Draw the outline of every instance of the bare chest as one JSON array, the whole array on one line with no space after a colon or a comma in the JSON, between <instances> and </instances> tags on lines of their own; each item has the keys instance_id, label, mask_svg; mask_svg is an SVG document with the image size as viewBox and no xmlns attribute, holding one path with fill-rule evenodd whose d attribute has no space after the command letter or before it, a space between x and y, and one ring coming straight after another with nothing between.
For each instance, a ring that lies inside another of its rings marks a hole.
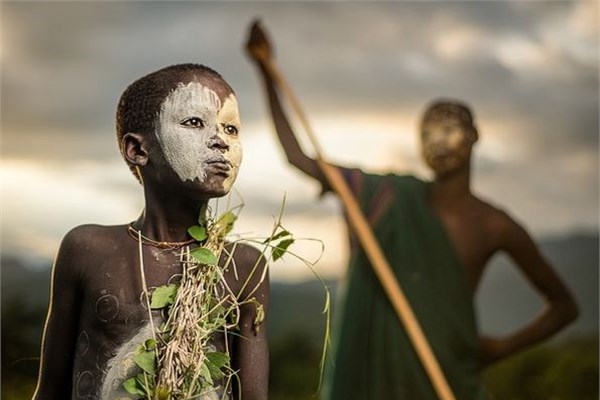
<instances>
[{"instance_id":1,"label":"bare chest","mask_svg":"<svg viewBox=\"0 0 600 400\"><path fill-rule=\"evenodd\" d=\"M150 301L146 296L145 288L151 293L157 287L180 281L183 269L179 255L173 251L163 251L148 247L143 248L143 256L141 262L137 246L131 249L125 248L90 263L83 280L82 309L73 375L74 387L74 396L96 393L98 397L89 397L96 399L114 399L126 394L123 389L123 381L134 374L135 368L132 362L132 354L148 339L152 337L152 331L167 318L161 310L149 310L148 305ZM214 337L214 344L220 351L224 345L223 337Z\"/></svg>"},{"instance_id":2,"label":"bare chest","mask_svg":"<svg viewBox=\"0 0 600 400\"><path fill-rule=\"evenodd\" d=\"M495 236L486 223L485 213L480 212L458 213L452 212L436 211L441 222L447 233L459 260L465 269L466 274L473 289L476 288L487 263L498 247Z\"/></svg>"},{"instance_id":3,"label":"bare chest","mask_svg":"<svg viewBox=\"0 0 600 400\"><path fill-rule=\"evenodd\" d=\"M170 283L176 283L181 276L182 268L176 254L160 252L153 248L144 248L142 261L136 252L129 250L125 250L115 254L108 255L103 259L91 264L85 271L83 290L83 302L82 306L89 323L100 328L131 323L138 323L143 319L147 319L147 300L143 293L145 287L151 292L154 288Z\"/></svg>"}]
</instances>

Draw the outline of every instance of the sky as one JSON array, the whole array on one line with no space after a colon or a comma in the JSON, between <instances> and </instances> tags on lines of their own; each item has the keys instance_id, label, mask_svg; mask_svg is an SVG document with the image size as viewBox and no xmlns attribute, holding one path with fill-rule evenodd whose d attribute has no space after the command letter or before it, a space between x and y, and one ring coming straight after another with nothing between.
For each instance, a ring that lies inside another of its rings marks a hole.
<instances>
[{"instance_id":1,"label":"sky","mask_svg":"<svg viewBox=\"0 0 600 400\"><path fill-rule=\"evenodd\" d=\"M2 242L1 252L47 261L55 254L62 236L71 228L84 223L121 224L134 220L143 208L142 190L120 158L115 138L114 118L117 99L128 84L145 74L171 64L196 61L219 71L236 91L242 118L241 134L245 156L232 201L246 204L236 229L252 237L267 235L286 195L283 223L298 238L321 239L325 249L317 270L331 278L343 274L347 254L346 235L339 204L331 194L319 200L319 186L287 164L275 137L258 75L242 50L250 20L261 18L274 43L277 62L302 102L329 161L374 172L412 173L425 178L430 176L419 155L418 121L428 103L439 97L461 99L472 106L480 135L474 154L473 191L511 214L537 238L598 230L598 143L599 121L598 42L598 2L526 1L392 2L3 2L1 7ZM292 280L308 278L310 271L290 257L272 266L273 279ZM320 243L301 239L292 249L303 257L314 261L320 254Z\"/></svg>"}]
</instances>

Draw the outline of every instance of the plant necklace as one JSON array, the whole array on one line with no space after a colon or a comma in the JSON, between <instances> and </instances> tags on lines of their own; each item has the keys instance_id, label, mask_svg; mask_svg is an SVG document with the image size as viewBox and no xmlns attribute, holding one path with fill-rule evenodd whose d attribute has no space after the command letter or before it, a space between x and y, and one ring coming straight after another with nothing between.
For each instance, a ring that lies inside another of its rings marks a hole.
<instances>
[{"instance_id":1,"label":"plant necklace","mask_svg":"<svg viewBox=\"0 0 600 400\"><path fill-rule=\"evenodd\" d=\"M329 292L322 278L314 269L315 262L308 261L287 250L295 241L291 233L281 226L283 206L269 238L262 240L247 238L227 241L232 247L225 248L226 238L233 228L241 205L216 217L205 217L212 212L206 208L201 210L197 224L187 230L192 239L182 242L166 242L156 241L144 236L132 226L128 226L128 234L138 242L139 266L143 289L152 335L136 350L133 359L138 371L123 382L124 389L129 393L148 400L174 400L208 398L229 399L234 378L239 382L237 372L232 368L229 349L229 336L237 334L241 305L252 304L257 308L253 328L258 330L265 317L263 306L253 295L267 276L267 265L259 269L261 262L278 260L285 254L290 254L306 264L323 284L326 292L325 310L326 320L326 332L321 363L322 374L327 346L329 342ZM143 245L148 245L167 250L179 250L179 259L183 268L181 280L177 283L172 283L155 288L150 295L147 286L144 272ZM262 246L263 250L238 294L232 291L225 279L224 272L231 268L237 278L233 256L237 244L243 241ZM220 353L211 342L215 334L223 334L225 349ZM164 320L155 323L152 310L160 310ZM250 293L242 298L241 292ZM257 281L255 287L248 286ZM220 257L224 261L219 265Z\"/></svg>"}]
</instances>

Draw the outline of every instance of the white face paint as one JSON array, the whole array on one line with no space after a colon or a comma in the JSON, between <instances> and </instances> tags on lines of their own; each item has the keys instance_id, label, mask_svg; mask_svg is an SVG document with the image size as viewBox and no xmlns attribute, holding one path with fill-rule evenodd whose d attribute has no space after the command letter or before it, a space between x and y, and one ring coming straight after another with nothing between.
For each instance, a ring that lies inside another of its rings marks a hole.
<instances>
[{"instance_id":1,"label":"white face paint","mask_svg":"<svg viewBox=\"0 0 600 400\"><path fill-rule=\"evenodd\" d=\"M156 134L166 160L182 181L195 181L204 182L210 174L225 176L222 189L229 191L237 175L242 158L242 149L238 134L241 127L236 97L231 93L222 104L218 96L214 91L198 82L191 82L186 84L180 83L178 87L168 95L161 107L158 120L159 124Z\"/></svg>"},{"instance_id":2,"label":"white face paint","mask_svg":"<svg viewBox=\"0 0 600 400\"><path fill-rule=\"evenodd\" d=\"M460 122L452 119L438 120L427 121L423 124L421 133L422 143L422 152L426 162L436 173L443 174L454 170L462 166L469 159L471 147L474 141L472 136L463 127Z\"/></svg>"}]
</instances>

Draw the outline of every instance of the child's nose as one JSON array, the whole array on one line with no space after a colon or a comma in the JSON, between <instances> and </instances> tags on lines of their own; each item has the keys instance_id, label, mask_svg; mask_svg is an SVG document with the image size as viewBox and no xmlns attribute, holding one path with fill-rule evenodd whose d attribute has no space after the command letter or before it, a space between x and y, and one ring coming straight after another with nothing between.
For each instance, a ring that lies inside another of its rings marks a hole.
<instances>
[{"instance_id":1,"label":"child's nose","mask_svg":"<svg viewBox=\"0 0 600 400\"><path fill-rule=\"evenodd\" d=\"M214 150L218 150L222 152L229 150L229 145L221 138L219 134L215 134L212 138L211 136L208 146L209 148Z\"/></svg>"}]
</instances>

